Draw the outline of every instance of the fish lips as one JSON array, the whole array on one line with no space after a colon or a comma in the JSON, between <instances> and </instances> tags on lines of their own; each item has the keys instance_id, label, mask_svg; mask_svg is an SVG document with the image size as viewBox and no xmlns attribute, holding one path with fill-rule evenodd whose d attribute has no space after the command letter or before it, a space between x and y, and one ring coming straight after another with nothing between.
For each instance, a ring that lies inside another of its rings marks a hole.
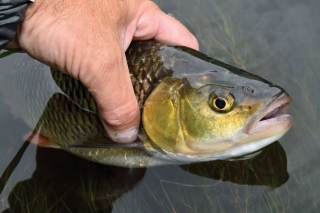
<instances>
[{"instance_id":1,"label":"fish lips","mask_svg":"<svg viewBox=\"0 0 320 213\"><path fill-rule=\"evenodd\" d=\"M293 121L292 117L288 114L286 112L291 102L291 98L285 91L279 95L271 102L265 107L265 109L252 118L245 132L246 134L251 135L258 134L267 136L272 135L279 134L283 134L288 131L291 126Z\"/></svg>"}]
</instances>

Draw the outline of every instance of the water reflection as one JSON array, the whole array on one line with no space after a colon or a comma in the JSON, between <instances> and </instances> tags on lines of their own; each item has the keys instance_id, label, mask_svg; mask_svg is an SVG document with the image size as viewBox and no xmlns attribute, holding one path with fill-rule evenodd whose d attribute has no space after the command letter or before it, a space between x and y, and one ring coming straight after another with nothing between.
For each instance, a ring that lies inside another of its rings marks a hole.
<instances>
[{"instance_id":1,"label":"water reflection","mask_svg":"<svg viewBox=\"0 0 320 213\"><path fill-rule=\"evenodd\" d=\"M133 189L144 177L146 169L128 169L101 165L81 159L63 151L54 149L38 148L37 152L36 161L37 166L31 178L17 183L10 193L8 199L10 207L3 212L112 212L113 207L113 203L126 193ZM185 165L181 166L186 171L195 175L221 181L230 181L237 184L256 185L265 185L272 188L276 188L285 183L288 178L286 167L286 156L284 151L280 144L277 142L266 147L256 156L250 160L232 161L214 161L205 163ZM174 187L184 187L188 188L188 184L179 181L179 176L177 181L160 181L166 195L166 184L170 184ZM179 192L165 196L179 196ZM202 187L195 183L195 187ZM150 193L146 193L145 196L150 196Z\"/></svg>"},{"instance_id":2,"label":"water reflection","mask_svg":"<svg viewBox=\"0 0 320 213\"><path fill-rule=\"evenodd\" d=\"M38 148L36 160L37 166L31 178L24 181L20 182L12 189L8 198L10 208L3 212L111 212L113 202L117 200L120 196L133 188L144 176L145 169L127 169L115 167L108 167L90 162L73 156L61 150Z\"/></svg>"},{"instance_id":3,"label":"water reflection","mask_svg":"<svg viewBox=\"0 0 320 213\"><path fill-rule=\"evenodd\" d=\"M212 178L217 180L228 181L239 184L252 185L264 185L273 188L279 187L283 184L288 180L289 176L287 172L287 160L285 152L283 148L279 142L274 142L276 143L271 144L263 149L258 151L258 154L254 158L246 160L222 161L215 161L198 164L182 165L181 167L188 172L200 176L208 178Z\"/></svg>"}]
</instances>

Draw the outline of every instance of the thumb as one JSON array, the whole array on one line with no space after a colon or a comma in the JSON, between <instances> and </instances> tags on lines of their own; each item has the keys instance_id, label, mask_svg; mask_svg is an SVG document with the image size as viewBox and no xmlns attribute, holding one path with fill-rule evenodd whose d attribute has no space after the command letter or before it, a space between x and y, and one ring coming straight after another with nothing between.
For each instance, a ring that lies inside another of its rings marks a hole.
<instances>
[{"instance_id":1,"label":"thumb","mask_svg":"<svg viewBox=\"0 0 320 213\"><path fill-rule=\"evenodd\" d=\"M87 77L92 75L88 73L85 74L83 79L79 76L81 80L89 90L96 100L102 122L108 134L113 141L123 143L131 142L137 139L140 119L140 111L133 89L130 77L124 52L118 45L114 48L108 48L109 50L107 54L100 54L110 56L103 60L105 65L96 72L89 72L95 74L90 78Z\"/></svg>"}]
</instances>

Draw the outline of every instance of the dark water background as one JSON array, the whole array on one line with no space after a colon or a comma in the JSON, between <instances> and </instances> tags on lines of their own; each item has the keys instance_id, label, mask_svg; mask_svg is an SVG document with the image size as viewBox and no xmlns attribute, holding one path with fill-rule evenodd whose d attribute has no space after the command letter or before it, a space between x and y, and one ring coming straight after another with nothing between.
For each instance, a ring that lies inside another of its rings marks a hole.
<instances>
[{"instance_id":1,"label":"dark water background","mask_svg":"<svg viewBox=\"0 0 320 213\"><path fill-rule=\"evenodd\" d=\"M288 112L294 117L294 123L290 131L277 142L264 149L262 153L252 160L231 162L219 161L183 166L167 166L144 169L123 169L95 164L78 158L59 150L38 148L32 145L27 146L22 139L24 134L30 131L21 119L15 119L9 112L8 105L0 100L0 171L1 179L0 212L7 212L223 212L320 212L320 185L318 181L320 177L320 111L318 95L320 88L320 1L280 0L257 1L247 0L238 1L230 0L179 0L173 1L157 0L158 5L166 12L172 14L189 28L199 40L201 51L217 59L242 68L256 74L286 89L294 101ZM12 161L17 154L20 148L22 155L21 160Z\"/></svg>"}]
</instances>

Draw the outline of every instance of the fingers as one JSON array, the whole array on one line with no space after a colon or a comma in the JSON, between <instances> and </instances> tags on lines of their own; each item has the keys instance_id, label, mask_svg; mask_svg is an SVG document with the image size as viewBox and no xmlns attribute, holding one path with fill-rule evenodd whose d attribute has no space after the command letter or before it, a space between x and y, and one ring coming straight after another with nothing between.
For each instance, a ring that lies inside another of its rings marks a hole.
<instances>
[{"instance_id":1,"label":"fingers","mask_svg":"<svg viewBox=\"0 0 320 213\"><path fill-rule=\"evenodd\" d=\"M110 55L112 52L112 57L104 57L109 59L108 60L104 59L105 63L102 68L93 66L92 68L96 74L92 75L85 73L84 77L80 77L87 87L97 102L100 116L103 124L108 134L113 141L122 143L131 142L137 139L140 119L140 111L133 89L126 62L125 56L121 47L117 45L115 46L110 45L107 52L104 56ZM91 79L87 78L91 75ZM93 73L91 69L90 73Z\"/></svg>"},{"instance_id":2,"label":"fingers","mask_svg":"<svg viewBox=\"0 0 320 213\"><path fill-rule=\"evenodd\" d=\"M94 3L86 1L75 1L57 1L53 2L47 1L36 2L33 6L39 5L38 7L30 8L26 15L25 20L21 28L20 39L20 43L29 54L48 65L53 66L79 80L87 87L96 100L101 120L108 134L114 142L133 142L137 137L139 121L140 121L139 108L134 94L125 58L125 51L122 46L120 32L123 26L119 26L119 14L124 14L118 4L118 1L95 1ZM105 8L113 12L105 13ZM57 14L56 7L60 8Z\"/></svg>"},{"instance_id":3,"label":"fingers","mask_svg":"<svg viewBox=\"0 0 320 213\"><path fill-rule=\"evenodd\" d=\"M125 58L124 51L131 42L132 38L138 40L152 39L171 44L177 44L191 47L198 50L198 43L195 37L189 32L187 28L174 18L164 13L151 1L144 1L133 14L138 14L138 20L130 19L129 23L126 27L124 38L124 43L121 44L121 38L116 46L108 45L108 55L113 55L106 60L108 62L105 67L100 70L105 70L105 78L101 77L104 75L95 75L99 77L93 87L88 86L98 103L99 111L108 134L115 142L129 142L134 140L137 136L139 119L140 121L139 108L133 90Z\"/></svg>"},{"instance_id":4,"label":"fingers","mask_svg":"<svg viewBox=\"0 0 320 213\"><path fill-rule=\"evenodd\" d=\"M188 29L177 20L173 17L166 14L162 13L162 15L160 16L158 28L158 33L155 37L156 40L169 43L172 44L178 44L189 47L194 49L199 50L199 45L197 40L194 35L190 33Z\"/></svg>"},{"instance_id":5,"label":"fingers","mask_svg":"<svg viewBox=\"0 0 320 213\"><path fill-rule=\"evenodd\" d=\"M197 40L193 34L191 34L189 30L176 19L160 10L154 3L148 1L146 8L140 17L138 21L136 30L134 34L134 40L144 40L153 38L163 43L187 46L194 49L198 50L199 46Z\"/></svg>"}]
</instances>

